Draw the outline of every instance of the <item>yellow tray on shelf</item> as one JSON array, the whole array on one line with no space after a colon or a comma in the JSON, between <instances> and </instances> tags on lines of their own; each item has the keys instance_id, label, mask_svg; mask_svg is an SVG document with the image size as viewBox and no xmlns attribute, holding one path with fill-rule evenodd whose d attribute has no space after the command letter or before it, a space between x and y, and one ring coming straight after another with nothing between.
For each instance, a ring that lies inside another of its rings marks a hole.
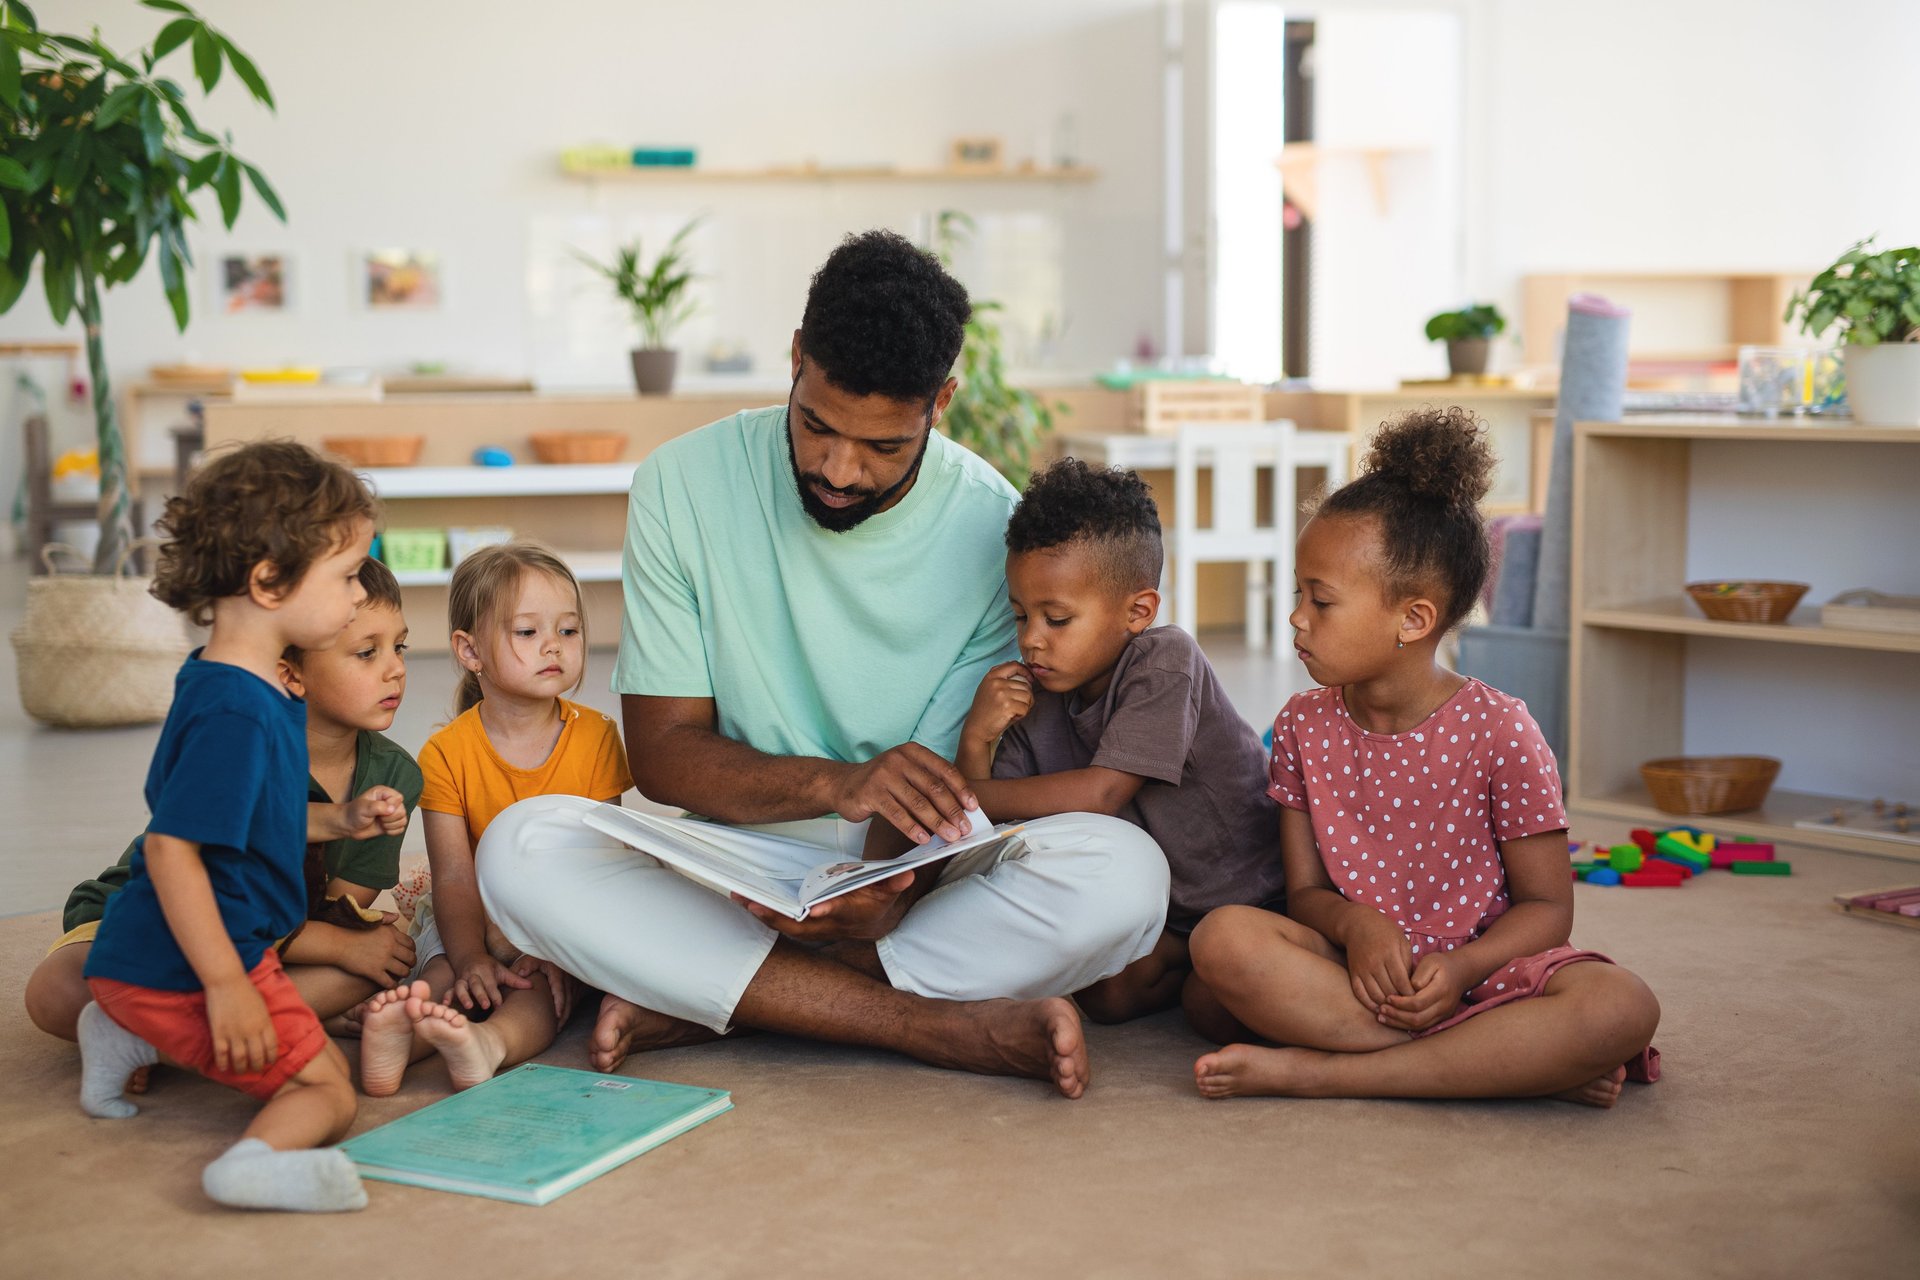
<instances>
[{"instance_id":1,"label":"yellow tray on shelf","mask_svg":"<svg viewBox=\"0 0 1920 1280\"><path fill-rule=\"evenodd\" d=\"M242 369L238 377L249 383L270 384L317 384L321 378L321 370L317 368L288 367L277 369Z\"/></svg>"}]
</instances>

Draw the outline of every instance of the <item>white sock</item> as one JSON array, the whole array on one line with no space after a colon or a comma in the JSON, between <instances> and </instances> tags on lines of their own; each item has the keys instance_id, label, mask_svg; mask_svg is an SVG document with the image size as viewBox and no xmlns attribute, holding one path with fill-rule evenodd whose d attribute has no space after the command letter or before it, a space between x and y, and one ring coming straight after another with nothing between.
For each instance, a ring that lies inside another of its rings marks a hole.
<instances>
[{"instance_id":1,"label":"white sock","mask_svg":"<svg viewBox=\"0 0 1920 1280\"><path fill-rule=\"evenodd\" d=\"M364 1208L369 1201L351 1160L337 1148L277 1151L258 1138L246 1138L237 1143L203 1170L203 1188L210 1198L229 1207L314 1212L339 1212Z\"/></svg>"},{"instance_id":2,"label":"white sock","mask_svg":"<svg viewBox=\"0 0 1920 1280\"><path fill-rule=\"evenodd\" d=\"M79 1014L77 1036L82 1056L81 1106L92 1117L124 1119L137 1115L138 1107L123 1096L127 1080L135 1070L155 1064L159 1057L151 1045L118 1025L95 1003L88 1003Z\"/></svg>"}]
</instances>

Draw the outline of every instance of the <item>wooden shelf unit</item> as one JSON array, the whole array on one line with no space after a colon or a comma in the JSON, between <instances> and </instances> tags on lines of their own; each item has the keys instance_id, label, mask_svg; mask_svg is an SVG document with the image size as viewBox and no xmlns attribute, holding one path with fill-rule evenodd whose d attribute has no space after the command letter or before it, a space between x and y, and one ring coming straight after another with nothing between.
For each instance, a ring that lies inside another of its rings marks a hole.
<instances>
[{"instance_id":1,"label":"wooden shelf unit","mask_svg":"<svg viewBox=\"0 0 1920 1280\"><path fill-rule=\"evenodd\" d=\"M1739 272L1586 271L1528 274L1523 279L1523 300L1520 331L1527 365L1557 365L1559 336L1564 328L1568 299L1578 292L1597 292L1634 311L1634 332L1630 336L1630 356L1634 361L1686 364L1732 361L1742 344L1783 344L1797 342L1783 318L1789 297L1812 279L1814 272L1757 271ZM1687 341L1683 348L1658 341L1657 312L1678 305L1701 315L1720 312L1723 340ZM1653 341L1641 335L1650 328L1657 334Z\"/></svg>"},{"instance_id":2,"label":"wooden shelf unit","mask_svg":"<svg viewBox=\"0 0 1920 1280\"><path fill-rule=\"evenodd\" d=\"M1552 415L1557 399L1556 387L1489 387L1435 383L1362 391L1269 391L1266 404L1268 418L1289 418L1304 430L1344 431L1352 438L1355 454L1349 474L1357 474L1357 463L1375 427L1399 414L1428 405L1460 405L1471 409L1487 423L1499 464L1492 490L1481 507L1488 515L1544 511L1547 475L1546 464L1550 461ZM1544 431L1535 424L1535 415L1546 414Z\"/></svg>"},{"instance_id":3,"label":"wooden shelf unit","mask_svg":"<svg viewBox=\"0 0 1920 1280\"><path fill-rule=\"evenodd\" d=\"M1718 621L1704 616L1690 598L1682 594L1614 607L1586 607L1583 621L1590 626L1657 633L1724 638L1770 643L1797 644L1859 650L1920 654L1920 634L1822 626L1818 608L1797 609L1785 624Z\"/></svg>"},{"instance_id":4,"label":"wooden shelf unit","mask_svg":"<svg viewBox=\"0 0 1920 1280\"><path fill-rule=\"evenodd\" d=\"M694 166L634 166L570 165L563 162L562 173L571 180L590 182L682 183L1043 183L1064 184L1092 182L1099 171L1083 166L977 170L926 168L800 166L756 169L713 169Z\"/></svg>"},{"instance_id":5,"label":"wooden shelf unit","mask_svg":"<svg viewBox=\"0 0 1920 1280\"><path fill-rule=\"evenodd\" d=\"M647 453L674 436L774 397L748 394L676 396L413 395L356 404L215 402L207 407L208 444L270 436L289 438L317 447L329 435L421 435L425 440L420 466L363 470L381 501L386 527L504 526L553 546L576 572L586 601L589 639L596 648L618 643L621 593L619 562L625 534L626 498L634 468ZM425 653L447 645L447 586L452 573L442 570L399 573L414 649ZM621 431L630 442L622 461L603 465L545 465L529 460L528 436L550 430ZM512 467L467 466L475 449L484 446L507 448L521 459Z\"/></svg>"},{"instance_id":6,"label":"wooden shelf unit","mask_svg":"<svg viewBox=\"0 0 1920 1280\"><path fill-rule=\"evenodd\" d=\"M1679 415L1575 424L1569 758L1565 777L1569 811L1584 817L1639 825L1683 820L1654 808L1637 772L1645 760L1686 754L1684 721L1688 646L1696 641L1750 644L1785 653L1792 646L1920 656L1920 635L1820 626L1817 608L1800 610L1784 625L1708 620L1681 591L1687 573L1688 511L1694 446L1714 441L1766 442L1807 449L1847 448L1860 451L1861 465L1909 474L1920 489L1920 429L1839 422L1774 426L1729 415ZM1920 860L1920 846L1843 831L1811 831L1794 825L1871 798L1774 790L1761 809L1698 819L1717 832L1847 852ZM1756 741L1750 749L1766 755L1769 744Z\"/></svg>"}]
</instances>

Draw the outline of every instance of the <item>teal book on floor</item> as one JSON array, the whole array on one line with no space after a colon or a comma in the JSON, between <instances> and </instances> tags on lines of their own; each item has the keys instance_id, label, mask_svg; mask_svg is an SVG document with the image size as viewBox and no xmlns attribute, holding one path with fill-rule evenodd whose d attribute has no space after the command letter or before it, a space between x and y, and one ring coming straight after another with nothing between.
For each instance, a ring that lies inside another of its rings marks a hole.
<instances>
[{"instance_id":1,"label":"teal book on floor","mask_svg":"<svg viewBox=\"0 0 1920 1280\"><path fill-rule=\"evenodd\" d=\"M364 1177L539 1206L732 1108L729 1092L529 1063L340 1144Z\"/></svg>"}]
</instances>

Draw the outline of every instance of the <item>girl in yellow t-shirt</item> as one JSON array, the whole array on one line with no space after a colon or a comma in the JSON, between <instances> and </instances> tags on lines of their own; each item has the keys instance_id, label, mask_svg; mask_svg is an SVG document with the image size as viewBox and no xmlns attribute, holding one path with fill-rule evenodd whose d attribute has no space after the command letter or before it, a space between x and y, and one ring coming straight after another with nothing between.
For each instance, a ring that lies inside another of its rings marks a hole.
<instances>
[{"instance_id":1,"label":"girl in yellow t-shirt","mask_svg":"<svg viewBox=\"0 0 1920 1280\"><path fill-rule=\"evenodd\" d=\"M448 597L452 655L463 669L455 719L429 739L418 757L424 779L420 801L432 874L432 892L415 911L417 965L414 978L362 1005L362 1088L373 1097L395 1092L409 1062L436 1050L445 1058L454 1089L467 1088L548 1048L570 1012L577 982L549 961L520 953L494 928L483 907L475 875L475 848L488 825L506 806L537 795L570 794L616 804L631 782L617 726L606 716L567 700L585 677L585 621L578 583L563 562L539 545L519 540L478 550L463 560L454 572Z\"/></svg>"}]
</instances>

